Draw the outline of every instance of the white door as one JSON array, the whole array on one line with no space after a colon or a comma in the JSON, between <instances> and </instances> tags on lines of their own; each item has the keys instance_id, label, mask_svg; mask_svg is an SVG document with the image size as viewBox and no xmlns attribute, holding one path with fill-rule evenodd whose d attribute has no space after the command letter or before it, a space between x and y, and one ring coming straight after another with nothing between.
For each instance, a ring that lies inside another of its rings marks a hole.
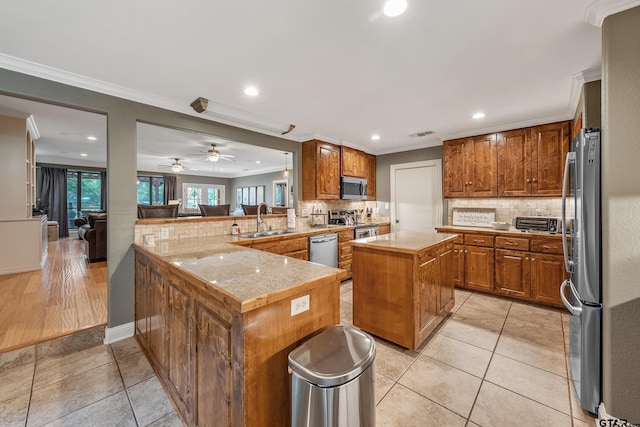
<instances>
[{"instance_id":1,"label":"white door","mask_svg":"<svg viewBox=\"0 0 640 427\"><path fill-rule=\"evenodd\" d=\"M394 231L418 231L435 232L434 227L442 225L442 214L443 210L442 197L442 186L441 159L395 165L391 165L390 177L391 191L391 221Z\"/></svg>"}]
</instances>

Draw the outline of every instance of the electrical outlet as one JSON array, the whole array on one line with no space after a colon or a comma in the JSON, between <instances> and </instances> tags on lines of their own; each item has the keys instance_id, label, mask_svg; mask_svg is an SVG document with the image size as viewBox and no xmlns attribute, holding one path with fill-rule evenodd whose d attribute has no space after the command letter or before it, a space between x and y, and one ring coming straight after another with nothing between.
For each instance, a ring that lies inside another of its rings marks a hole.
<instances>
[{"instance_id":1,"label":"electrical outlet","mask_svg":"<svg viewBox=\"0 0 640 427\"><path fill-rule=\"evenodd\" d=\"M384 207L387 211L389 208L389 203L385 203L384 206Z\"/></svg>"},{"instance_id":2,"label":"electrical outlet","mask_svg":"<svg viewBox=\"0 0 640 427\"><path fill-rule=\"evenodd\" d=\"M169 238L169 228L167 227L163 227L162 229L161 227L160 238L162 240L168 240Z\"/></svg>"},{"instance_id":3,"label":"electrical outlet","mask_svg":"<svg viewBox=\"0 0 640 427\"><path fill-rule=\"evenodd\" d=\"M309 214L309 210L305 208L302 208L301 211L301 217L308 217Z\"/></svg>"},{"instance_id":4,"label":"electrical outlet","mask_svg":"<svg viewBox=\"0 0 640 427\"><path fill-rule=\"evenodd\" d=\"M291 300L291 316L294 316L309 310L310 306L310 302L309 295L307 295Z\"/></svg>"}]
</instances>

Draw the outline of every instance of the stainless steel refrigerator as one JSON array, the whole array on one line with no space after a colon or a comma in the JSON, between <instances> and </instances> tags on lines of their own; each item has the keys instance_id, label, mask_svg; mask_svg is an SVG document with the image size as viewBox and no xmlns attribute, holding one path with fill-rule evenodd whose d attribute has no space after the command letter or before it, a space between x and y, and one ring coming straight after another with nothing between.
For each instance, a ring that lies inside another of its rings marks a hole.
<instances>
[{"instance_id":1,"label":"stainless steel refrigerator","mask_svg":"<svg viewBox=\"0 0 640 427\"><path fill-rule=\"evenodd\" d=\"M601 330L602 320L601 277L601 212L600 181L601 173L600 151L601 143L599 130L582 129L573 142L566 159L564 176L562 206L563 239L565 266L571 278L562 283L560 290L562 300L570 313L569 323L570 341L570 365L573 384L582 408L596 414L601 399Z\"/></svg>"}]
</instances>

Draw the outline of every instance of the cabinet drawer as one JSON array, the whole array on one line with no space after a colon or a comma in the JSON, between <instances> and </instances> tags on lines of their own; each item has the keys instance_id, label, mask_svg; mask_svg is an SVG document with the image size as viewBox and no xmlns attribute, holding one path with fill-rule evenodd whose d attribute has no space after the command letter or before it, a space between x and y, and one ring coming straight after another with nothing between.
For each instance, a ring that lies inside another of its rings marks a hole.
<instances>
[{"instance_id":1,"label":"cabinet drawer","mask_svg":"<svg viewBox=\"0 0 640 427\"><path fill-rule=\"evenodd\" d=\"M493 247L493 238L492 236L473 234L464 234L464 243L467 245L481 246L488 247Z\"/></svg>"},{"instance_id":2,"label":"cabinet drawer","mask_svg":"<svg viewBox=\"0 0 640 427\"><path fill-rule=\"evenodd\" d=\"M260 242L254 242L251 247L257 249L278 254L285 254L302 250L306 251L308 248L308 237L299 237L285 240L271 240Z\"/></svg>"},{"instance_id":3,"label":"cabinet drawer","mask_svg":"<svg viewBox=\"0 0 640 427\"><path fill-rule=\"evenodd\" d=\"M529 251L529 239L522 238L500 237L496 237L495 242L495 247L500 248L514 250L522 250Z\"/></svg>"},{"instance_id":4,"label":"cabinet drawer","mask_svg":"<svg viewBox=\"0 0 640 427\"><path fill-rule=\"evenodd\" d=\"M562 254L563 250L562 241L558 239L559 240L543 239L531 239L531 252L537 252L553 254Z\"/></svg>"},{"instance_id":5,"label":"cabinet drawer","mask_svg":"<svg viewBox=\"0 0 640 427\"><path fill-rule=\"evenodd\" d=\"M340 243L339 246L339 256L342 257L348 256L351 257L352 253L352 248L351 244L347 243Z\"/></svg>"},{"instance_id":6,"label":"cabinet drawer","mask_svg":"<svg viewBox=\"0 0 640 427\"><path fill-rule=\"evenodd\" d=\"M464 234L457 234L457 236L453 242L453 243L458 244L464 244Z\"/></svg>"},{"instance_id":7,"label":"cabinet drawer","mask_svg":"<svg viewBox=\"0 0 640 427\"><path fill-rule=\"evenodd\" d=\"M338 236L338 241L341 242L349 241L354 239L354 230L352 229L348 229L346 230L342 230L337 232Z\"/></svg>"},{"instance_id":8,"label":"cabinet drawer","mask_svg":"<svg viewBox=\"0 0 640 427\"><path fill-rule=\"evenodd\" d=\"M299 251L283 254L289 257L303 260L308 261L308 251L306 250L301 250Z\"/></svg>"}]
</instances>

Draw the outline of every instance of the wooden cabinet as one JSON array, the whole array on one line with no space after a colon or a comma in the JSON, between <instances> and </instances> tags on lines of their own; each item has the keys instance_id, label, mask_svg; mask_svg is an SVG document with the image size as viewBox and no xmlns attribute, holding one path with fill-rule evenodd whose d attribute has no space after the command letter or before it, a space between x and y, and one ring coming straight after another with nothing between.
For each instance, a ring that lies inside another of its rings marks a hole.
<instances>
[{"instance_id":1,"label":"wooden cabinet","mask_svg":"<svg viewBox=\"0 0 640 427\"><path fill-rule=\"evenodd\" d=\"M341 151L339 146L317 140L302 142L302 200L340 200Z\"/></svg>"},{"instance_id":2,"label":"wooden cabinet","mask_svg":"<svg viewBox=\"0 0 640 427\"><path fill-rule=\"evenodd\" d=\"M524 237L518 235L495 232L485 234L471 233L459 234L459 238L453 249L452 273L455 286L495 293L559 307L563 306L559 294L559 286L568 276L564 268L561 238L548 236ZM454 233L458 230L439 227L438 232Z\"/></svg>"},{"instance_id":3,"label":"wooden cabinet","mask_svg":"<svg viewBox=\"0 0 640 427\"><path fill-rule=\"evenodd\" d=\"M367 200L376 200L376 155L366 154L367 162L366 172L367 186Z\"/></svg>"},{"instance_id":4,"label":"wooden cabinet","mask_svg":"<svg viewBox=\"0 0 640 427\"><path fill-rule=\"evenodd\" d=\"M346 176L365 178L367 177L368 163L367 155L365 152L341 145L341 175Z\"/></svg>"},{"instance_id":5,"label":"wooden cabinet","mask_svg":"<svg viewBox=\"0 0 640 427\"><path fill-rule=\"evenodd\" d=\"M389 234L390 232L391 226L390 228L390 223L382 223L378 225L379 229L378 230L378 234L382 235L383 234Z\"/></svg>"},{"instance_id":6,"label":"wooden cabinet","mask_svg":"<svg viewBox=\"0 0 640 427\"><path fill-rule=\"evenodd\" d=\"M527 196L531 195L560 196L562 191L562 183L565 157L570 145L570 122L560 122L551 124L504 132L498 134L498 196Z\"/></svg>"},{"instance_id":7,"label":"wooden cabinet","mask_svg":"<svg viewBox=\"0 0 640 427\"><path fill-rule=\"evenodd\" d=\"M346 271L347 275L344 280L352 278L352 248L350 242L354 237L354 229L345 229L337 232L338 236L338 267Z\"/></svg>"},{"instance_id":8,"label":"wooden cabinet","mask_svg":"<svg viewBox=\"0 0 640 427\"><path fill-rule=\"evenodd\" d=\"M353 244L353 324L373 334L407 348L414 349L420 345L446 316L454 305L454 293L450 275L453 252L453 242L449 240L431 245L417 251L411 250L400 252L377 246L369 246L365 243ZM397 242L400 248L403 242Z\"/></svg>"},{"instance_id":9,"label":"wooden cabinet","mask_svg":"<svg viewBox=\"0 0 640 427\"><path fill-rule=\"evenodd\" d=\"M489 197L497 195L496 156L496 134L446 141L443 145L443 151L444 197Z\"/></svg>"},{"instance_id":10,"label":"wooden cabinet","mask_svg":"<svg viewBox=\"0 0 640 427\"><path fill-rule=\"evenodd\" d=\"M253 240L250 247L256 249L264 251L293 257L299 259L308 260L308 236L303 236L291 237L286 235L267 239Z\"/></svg>"},{"instance_id":11,"label":"wooden cabinet","mask_svg":"<svg viewBox=\"0 0 640 427\"><path fill-rule=\"evenodd\" d=\"M484 135L447 141L443 142L443 170L444 196L448 198L461 197L523 196L561 196L564 160L570 144L570 122L566 121Z\"/></svg>"}]
</instances>

